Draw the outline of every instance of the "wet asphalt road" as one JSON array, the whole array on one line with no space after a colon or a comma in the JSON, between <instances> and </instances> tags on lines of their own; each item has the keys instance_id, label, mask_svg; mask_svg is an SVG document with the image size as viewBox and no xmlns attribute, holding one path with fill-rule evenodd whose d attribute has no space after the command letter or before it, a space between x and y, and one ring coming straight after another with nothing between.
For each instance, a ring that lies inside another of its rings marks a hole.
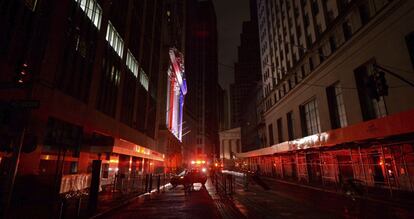
<instances>
[{"instance_id":1,"label":"wet asphalt road","mask_svg":"<svg viewBox=\"0 0 414 219\"><path fill-rule=\"evenodd\" d=\"M113 212L104 218L158 218L162 219L166 218L170 219L177 218L199 219L232 218L256 218L260 219L269 218L333 218L337 219L342 218L414 218L414 208L398 206L383 202L379 202L368 200L358 200L354 201L347 197L337 194L324 192L289 184L279 182L269 179L263 180L270 186L271 190L265 190L257 184L250 182L247 192L243 186L243 182L241 178L237 178L236 183L236 193L231 197L223 200L215 191L214 187L209 180L205 188L200 185L195 185L195 190L189 194L185 194L182 187L168 190L164 193L151 195L144 199L140 199Z\"/></svg>"},{"instance_id":2,"label":"wet asphalt road","mask_svg":"<svg viewBox=\"0 0 414 219\"><path fill-rule=\"evenodd\" d=\"M154 194L143 199L140 199L128 205L113 212L105 217L103 218L127 219L125 218L154 219L152 218L163 219L212 219L221 218L220 214L215 205L215 203L205 187L203 187L199 184L195 184L194 189L195 191L185 194L182 185L172 189L167 189L166 193L158 194Z\"/></svg>"}]
</instances>

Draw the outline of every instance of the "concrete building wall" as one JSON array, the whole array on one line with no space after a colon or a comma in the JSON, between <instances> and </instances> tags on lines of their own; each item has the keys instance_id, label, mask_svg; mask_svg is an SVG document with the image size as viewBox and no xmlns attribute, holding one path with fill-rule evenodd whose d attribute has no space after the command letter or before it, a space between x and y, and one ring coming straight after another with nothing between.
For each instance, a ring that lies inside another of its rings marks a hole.
<instances>
[{"instance_id":1,"label":"concrete building wall","mask_svg":"<svg viewBox=\"0 0 414 219\"><path fill-rule=\"evenodd\" d=\"M349 3L347 10L341 9L332 1L327 1L326 10L319 0L319 13L312 20L311 1L304 5L298 1L289 7L291 12L298 8L299 12L297 27L302 25L304 12L310 17L309 26L307 30L302 29L301 37L296 38L298 29L288 25L288 16L281 15L282 7L276 14L285 24L278 26L279 30L275 36L292 34L282 30L283 26L293 30L294 42L286 42L291 39L274 39L278 45L277 49L273 48L276 52L274 66L273 78L267 74L267 68L262 68L262 73L264 81L266 127L272 124L275 143L278 143L278 136L277 119L282 118L283 140L288 138L286 113L293 111L294 138L304 137L307 133L302 133L302 128L300 106L314 97L317 101L321 132L332 129L326 88L339 81L341 88L348 126L365 121L362 114L354 71L362 65L373 59L380 65L412 81L414 80L413 67L406 41L406 37L414 31L414 3L410 1L365 1ZM407 94L412 93L414 89L395 77L385 73L385 77L389 87L389 95L384 97L387 115L408 110L414 108L414 103ZM362 4L369 8L371 16L365 25L361 17ZM263 4L268 1L259 1L259 21L269 19L269 15L263 14ZM343 27L344 22L348 22L352 30L352 37L346 39ZM293 59L295 63L288 58L281 60L281 56L290 57L302 47L304 47L303 55ZM269 58L266 51L269 50L262 41L262 66ZM329 21L320 15L325 12L331 16L331 10L335 19ZM262 26L259 31L268 38L272 38L266 28ZM314 23L321 26L323 32L315 34ZM312 42L306 44L304 38L307 32L312 38ZM270 77L273 81L271 90L266 87ZM337 48L332 49L330 38L334 39ZM284 47L288 47L287 53ZM284 3L283 7L287 8Z\"/></svg>"},{"instance_id":2,"label":"concrete building wall","mask_svg":"<svg viewBox=\"0 0 414 219\"><path fill-rule=\"evenodd\" d=\"M231 160L234 158L231 156L235 156L236 154L241 152L240 135L240 127L236 128L223 131L219 133L220 139L220 159L223 160Z\"/></svg>"}]
</instances>

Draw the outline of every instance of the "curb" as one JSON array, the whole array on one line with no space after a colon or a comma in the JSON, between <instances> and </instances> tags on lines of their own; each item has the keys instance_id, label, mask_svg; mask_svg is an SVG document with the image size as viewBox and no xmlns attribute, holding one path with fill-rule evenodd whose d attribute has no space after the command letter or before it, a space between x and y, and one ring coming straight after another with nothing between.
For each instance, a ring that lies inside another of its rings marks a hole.
<instances>
[{"instance_id":1,"label":"curb","mask_svg":"<svg viewBox=\"0 0 414 219\"><path fill-rule=\"evenodd\" d=\"M94 219L102 217L112 212L113 211L118 209L138 199L148 196L152 195L153 193L157 193L157 189L154 189L150 192L144 193L130 198L120 202L120 203L113 207L105 210L101 212L90 217L88 218L90 219ZM160 187L160 191L163 189L168 189L172 185L169 183L162 186Z\"/></svg>"}]
</instances>

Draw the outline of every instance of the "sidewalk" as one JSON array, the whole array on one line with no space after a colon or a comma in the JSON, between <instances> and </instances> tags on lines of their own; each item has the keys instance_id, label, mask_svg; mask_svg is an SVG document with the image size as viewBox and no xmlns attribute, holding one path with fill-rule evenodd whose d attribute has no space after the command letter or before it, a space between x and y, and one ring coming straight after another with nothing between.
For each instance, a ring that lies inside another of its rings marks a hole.
<instances>
[{"instance_id":1,"label":"sidewalk","mask_svg":"<svg viewBox=\"0 0 414 219\"><path fill-rule=\"evenodd\" d=\"M160 187L159 193L157 189L153 189L150 193L148 191L147 193L141 192L137 192L124 195L120 194L121 193L108 192L100 194L97 212L91 217L89 218L99 218L109 214L113 211L115 211L120 208L133 202L138 200L142 200L150 196L163 195L161 194L167 191L171 188L171 185L168 183Z\"/></svg>"},{"instance_id":2,"label":"sidewalk","mask_svg":"<svg viewBox=\"0 0 414 219\"><path fill-rule=\"evenodd\" d=\"M215 204L216 207L220 213L220 214L223 219L240 218L248 218L249 215L247 209L243 206L239 204L229 196L225 196L218 194L215 187L210 179L209 179L206 184L206 188L209 194L213 200Z\"/></svg>"},{"instance_id":3,"label":"sidewalk","mask_svg":"<svg viewBox=\"0 0 414 219\"><path fill-rule=\"evenodd\" d=\"M205 188L198 184L196 184L193 192L185 193L182 186L179 186L175 188L167 189L165 193L148 195L143 198L136 199L106 214L100 216L99 218L114 218L118 219L127 218L161 218L159 219L167 218L216 219L222 218L220 213L208 191L212 189L212 183L207 183Z\"/></svg>"},{"instance_id":4,"label":"sidewalk","mask_svg":"<svg viewBox=\"0 0 414 219\"><path fill-rule=\"evenodd\" d=\"M248 210L245 206L228 196L222 196L217 193L214 185L209 178L204 188L199 184L195 184L193 192L185 193L182 186L179 186L175 188L169 188L162 194L154 193L150 195L140 196L140 198L135 198L123 203L119 203L119 205L92 218L114 218L118 219L139 217L140 218L180 218L203 219L217 219L222 218L226 219L237 218L241 219L246 218L254 218L255 214L254 211Z\"/></svg>"},{"instance_id":5,"label":"sidewalk","mask_svg":"<svg viewBox=\"0 0 414 219\"><path fill-rule=\"evenodd\" d=\"M374 188L370 188L366 190L365 194L361 196L357 196L357 198L392 205L398 205L402 207L407 207L414 206L414 194L409 192L405 192L396 190L393 190L393 197L391 197L388 189ZM262 176L261 178L269 182L274 182L287 184L297 186L314 190L326 192L344 196L346 195L343 192L334 187L324 187L316 185L304 184L297 182L285 180L276 179L276 178Z\"/></svg>"}]
</instances>

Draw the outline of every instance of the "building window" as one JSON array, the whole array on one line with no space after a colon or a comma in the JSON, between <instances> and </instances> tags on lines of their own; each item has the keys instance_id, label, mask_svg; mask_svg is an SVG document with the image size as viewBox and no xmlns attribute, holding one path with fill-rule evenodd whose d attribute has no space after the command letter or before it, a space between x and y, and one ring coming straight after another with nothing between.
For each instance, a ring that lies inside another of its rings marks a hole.
<instances>
[{"instance_id":1,"label":"building window","mask_svg":"<svg viewBox=\"0 0 414 219\"><path fill-rule=\"evenodd\" d=\"M414 32L411 32L410 34L406 36L406 41L408 49L409 54L411 58L411 61L414 68Z\"/></svg>"},{"instance_id":2,"label":"building window","mask_svg":"<svg viewBox=\"0 0 414 219\"><path fill-rule=\"evenodd\" d=\"M334 53L336 51L337 47L336 40L334 36L331 36L329 39L330 49L331 47L331 52Z\"/></svg>"},{"instance_id":3,"label":"building window","mask_svg":"<svg viewBox=\"0 0 414 219\"><path fill-rule=\"evenodd\" d=\"M362 112L363 120L365 121L373 119L380 118L386 116L387 112L384 97L373 97L372 93L372 89L376 89L375 84L374 86L371 79L370 79L375 71L373 64L375 63L375 60L372 60L354 70L354 73L357 86L358 94Z\"/></svg>"},{"instance_id":4,"label":"building window","mask_svg":"<svg viewBox=\"0 0 414 219\"><path fill-rule=\"evenodd\" d=\"M318 4L316 0L313 0L312 3L312 11L314 15L317 15L319 12L319 8Z\"/></svg>"},{"instance_id":5,"label":"building window","mask_svg":"<svg viewBox=\"0 0 414 219\"><path fill-rule=\"evenodd\" d=\"M352 29L350 23L349 25L349 21L347 21L343 23L342 26L345 40L347 41L348 40L352 37Z\"/></svg>"},{"instance_id":6,"label":"building window","mask_svg":"<svg viewBox=\"0 0 414 219\"><path fill-rule=\"evenodd\" d=\"M139 80L141 85L145 88L146 91L148 91L149 87L149 81L148 77L144 71L145 70L141 69L140 74L140 80Z\"/></svg>"},{"instance_id":7,"label":"building window","mask_svg":"<svg viewBox=\"0 0 414 219\"><path fill-rule=\"evenodd\" d=\"M309 57L309 64L310 72L314 70L314 65L312 57Z\"/></svg>"},{"instance_id":8,"label":"building window","mask_svg":"<svg viewBox=\"0 0 414 219\"><path fill-rule=\"evenodd\" d=\"M75 0L75 2L77 2L82 10L87 16L94 25L96 27L99 29L100 29L102 17L102 9L98 3L94 0Z\"/></svg>"},{"instance_id":9,"label":"building window","mask_svg":"<svg viewBox=\"0 0 414 219\"><path fill-rule=\"evenodd\" d=\"M287 122L288 136L288 140L293 140L294 138L294 128L293 124L294 124L293 112L292 111L288 113L287 114Z\"/></svg>"},{"instance_id":10,"label":"building window","mask_svg":"<svg viewBox=\"0 0 414 219\"><path fill-rule=\"evenodd\" d=\"M138 71L139 67L138 62L135 58L134 56L128 48L126 62L126 64L129 69L133 74L136 78L138 75Z\"/></svg>"},{"instance_id":11,"label":"building window","mask_svg":"<svg viewBox=\"0 0 414 219\"><path fill-rule=\"evenodd\" d=\"M115 117L116 108L117 104L117 96L120 83L120 61L116 55L108 48L107 53L102 63L103 66L101 76L99 90L99 94L97 98L97 109L106 114L110 116Z\"/></svg>"},{"instance_id":12,"label":"building window","mask_svg":"<svg viewBox=\"0 0 414 219\"><path fill-rule=\"evenodd\" d=\"M338 4L338 8L340 12L341 12L346 9L349 3L348 4L348 0L339 0Z\"/></svg>"},{"instance_id":13,"label":"building window","mask_svg":"<svg viewBox=\"0 0 414 219\"><path fill-rule=\"evenodd\" d=\"M369 8L367 4L362 4L364 5L359 6L359 12L362 25L364 25L368 23L370 19L370 13Z\"/></svg>"},{"instance_id":14,"label":"building window","mask_svg":"<svg viewBox=\"0 0 414 219\"><path fill-rule=\"evenodd\" d=\"M304 19L304 25L306 29L309 25L310 24L309 17L307 14L305 14Z\"/></svg>"},{"instance_id":15,"label":"building window","mask_svg":"<svg viewBox=\"0 0 414 219\"><path fill-rule=\"evenodd\" d=\"M318 107L316 99L312 99L312 100L300 106L301 115L302 125L303 136L306 136L315 134L320 133L321 130L320 125L320 121L319 116Z\"/></svg>"},{"instance_id":16,"label":"building window","mask_svg":"<svg viewBox=\"0 0 414 219\"><path fill-rule=\"evenodd\" d=\"M114 27L110 21L108 21L107 33L106 34L106 39L109 44L115 51L118 55L118 56L122 58L124 49L124 43L121 37Z\"/></svg>"},{"instance_id":17,"label":"building window","mask_svg":"<svg viewBox=\"0 0 414 219\"><path fill-rule=\"evenodd\" d=\"M333 11L328 11L327 14L327 21L328 25L335 19L335 15Z\"/></svg>"},{"instance_id":18,"label":"building window","mask_svg":"<svg viewBox=\"0 0 414 219\"><path fill-rule=\"evenodd\" d=\"M278 141L279 143L283 142L283 131L282 122L282 118L279 118L277 121L278 138Z\"/></svg>"},{"instance_id":19,"label":"building window","mask_svg":"<svg viewBox=\"0 0 414 219\"><path fill-rule=\"evenodd\" d=\"M274 143L273 131L273 127L271 123L268 127L269 141L269 146L273 145Z\"/></svg>"},{"instance_id":20,"label":"building window","mask_svg":"<svg viewBox=\"0 0 414 219\"><path fill-rule=\"evenodd\" d=\"M330 117L332 129L341 128L347 126L347 120L343 98L341 86L340 86L339 82L337 82L326 89L328 100L328 102Z\"/></svg>"},{"instance_id":21,"label":"building window","mask_svg":"<svg viewBox=\"0 0 414 219\"><path fill-rule=\"evenodd\" d=\"M320 59L320 63L322 63L325 59L325 57L324 52L322 47L321 46L318 50L319 57Z\"/></svg>"}]
</instances>

